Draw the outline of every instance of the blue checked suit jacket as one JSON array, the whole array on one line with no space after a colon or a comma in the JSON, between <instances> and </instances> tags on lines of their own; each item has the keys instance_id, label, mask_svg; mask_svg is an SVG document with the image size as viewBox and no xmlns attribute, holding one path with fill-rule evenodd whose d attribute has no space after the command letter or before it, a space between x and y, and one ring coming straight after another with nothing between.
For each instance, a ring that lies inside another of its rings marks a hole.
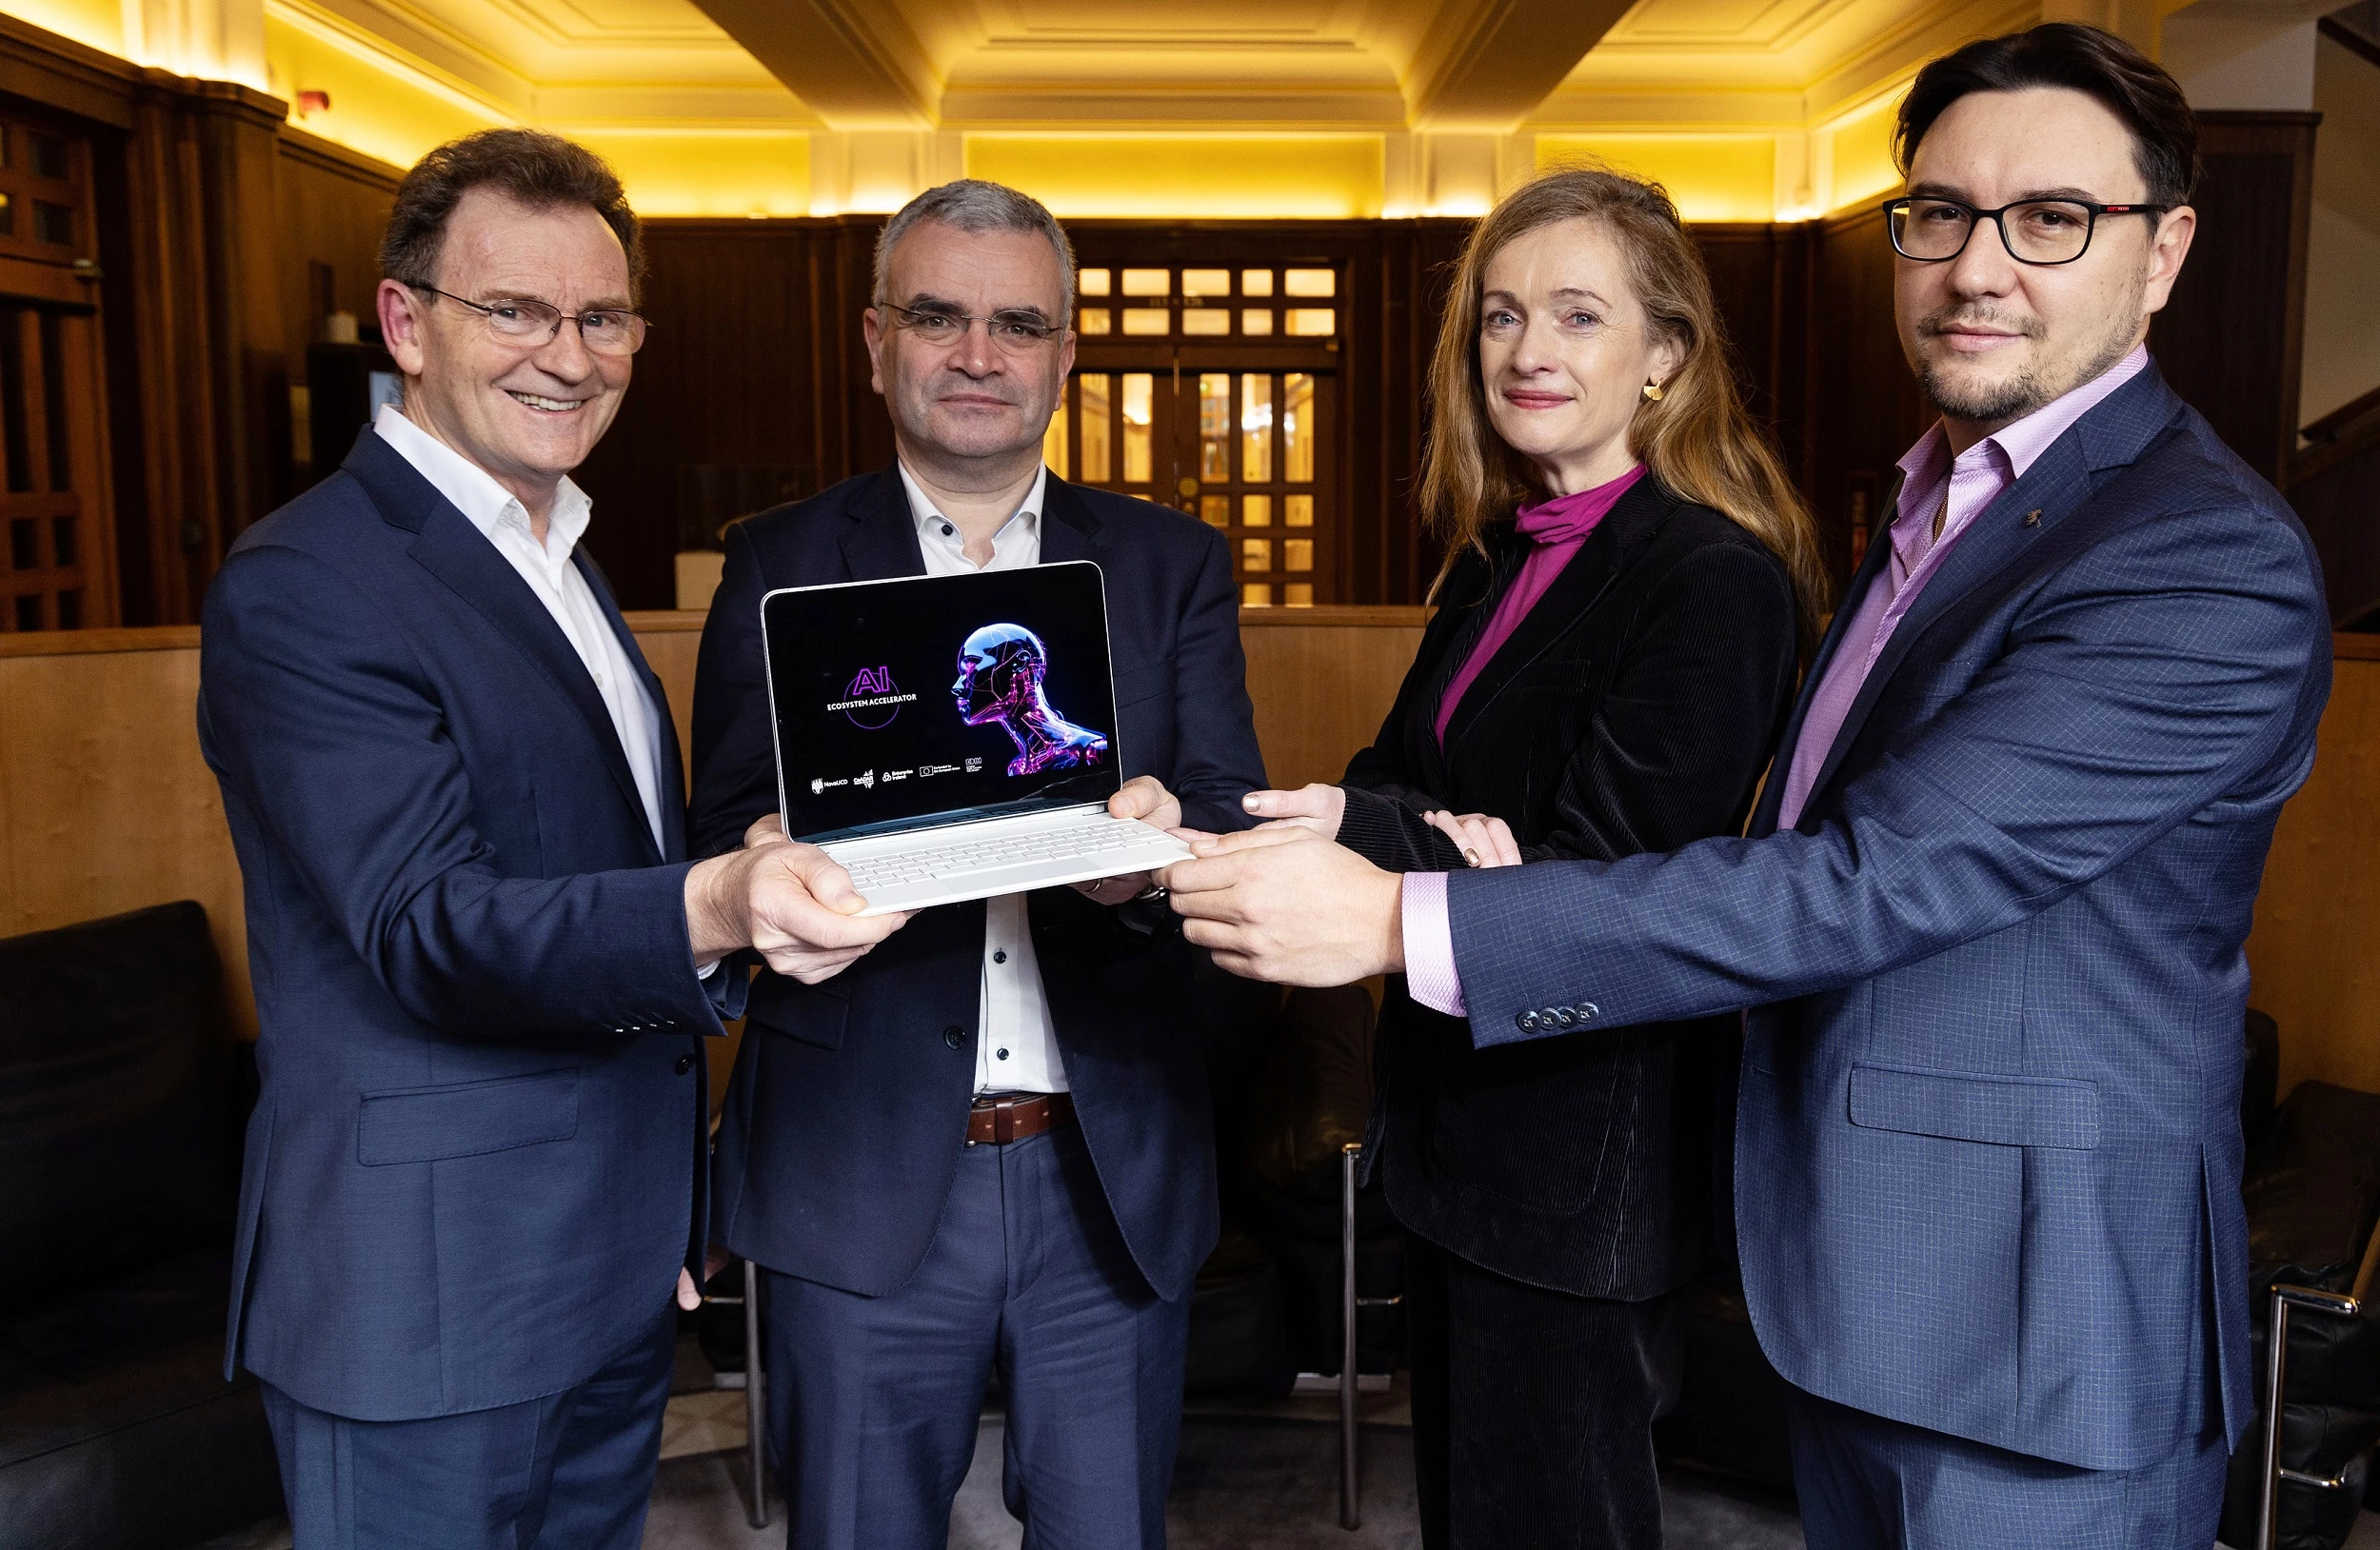
<instances>
[{"instance_id":1,"label":"blue checked suit jacket","mask_svg":"<svg viewBox=\"0 0 2380 1550\"><path fill-rule=\"evenodd\" d=\"M1776 777L1744 838L1707 841L1666 855L1454 874L1448 898L1457 962L1478 1043L1541 1036L1560 1007L1597 1029L1748 1007L1735 1165L1736 1233L1750 1311L1763 1349L1791 1382L1847 1405L2022 1453L2094 1468L2139 1468L2220 1420L2234 1443L2251 1416L2239 1098L2251 908L2279 808L2308 774L2330 669L2319 569L2305 531L2278 496L2150 368L2084 416L1970 527L1892 637L1841 728L1796 829L1776 833ZM1874 584L1889 545L1874 545L1806 682L1775 766L1782 770L1860 588Z\"/></svg>"}]
</instances>

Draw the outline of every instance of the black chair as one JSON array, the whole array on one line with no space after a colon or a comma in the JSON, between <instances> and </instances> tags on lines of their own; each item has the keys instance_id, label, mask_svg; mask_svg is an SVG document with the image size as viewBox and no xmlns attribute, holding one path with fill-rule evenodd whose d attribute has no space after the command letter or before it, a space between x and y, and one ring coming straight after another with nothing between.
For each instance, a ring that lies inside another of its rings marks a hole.
<instances>
[{"instance_id":1,"label":"black chair","mask_svg":"<svg viewBox=\"0 0 2380 1550\"><path fill-rule=\"evenodd\" d=\"M202 906L187 902L0 942L0 1550L169 1550L266 1519L283 1507L274 1452L253 1379L225 1382L222 1366L241 1137L251 1084L225 1024L218 962Z\"/></svg>"}]
</instances>

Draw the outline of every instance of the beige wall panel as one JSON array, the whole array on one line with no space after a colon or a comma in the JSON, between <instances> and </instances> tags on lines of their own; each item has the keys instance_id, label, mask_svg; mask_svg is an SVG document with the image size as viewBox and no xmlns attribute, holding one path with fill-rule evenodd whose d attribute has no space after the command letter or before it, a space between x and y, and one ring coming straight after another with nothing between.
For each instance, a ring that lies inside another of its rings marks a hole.
<instances>
[{"instance_id":1,"label":"beige wall panel","mask_svg":"<svg viewBox=\"0 0 2380 1550\"><path fill-rule=\"evenodd\" d=\"M2252 974L2251 1002L2276 1019L2281 1032L2281 1094L2311 1077L2368 1091L2380 1091L2380 638L2340 637L2343 648L2361 645L2373 660L2336 659L2332 693L2321 726L2318 758L2308 784L2284 810L2270 857L2248 950Z\"/></svg>"},{"instance_id":2,"label":"beige wall panel","mask_svg":"<svg viewBox=\"0 0 2380 1550\"><path fill-rule=\"evenodd\" d=\"M248 1036L254 1033L240 880L215 782L200 755L194 720L198 668L195 628L89 631L13 638L0 664L0 822L5 824L8 884L0 932L34 931L182 899L196 899L206 909L222 958L236 1025ZM31 648L80 645L80 651L30 654Z\"/></svg>"},{"instance_id":3,"label":"beige wall panel","mask_svg":"<svg viewBox=\"0 0 2380 1550\"><path fill-rule=\"evenodd\" d=\"M196 631L174 628L11 637L0 652L0 934L36 930L183 898L198 899L213 923L239 1026L253 1033L239 877L213 778L199 756L193 716L197 681ZM2273 1014L2283 1028L2283 1089L2311 1077L2380 1092L2380 646L2342 637L2342 654L2313 778L2282 816L2249 947L2256 1004ZM1334 778L1375 732L1419 642L1420 609L1344 609L1246 617L1242 627L1260 741L1271 778L1283 786ZM690 614L639 614L631 620L685 737L701 619Z\"/></svg>"},{"instance_id":4,"label":"beige wall panel","mask_svg":"<svg viewBox=\"0 0 2380 1550\"><path fill-rule=\"evenodd\" d=\"M1284 789L1312 782L1336 782L1352 755L1373 740L1418 649L1428 610L1418 607L1350 607L1312 609L1243 610L1241 631L1259 738L1270 783Z\"/></svg>"}]
</instances>

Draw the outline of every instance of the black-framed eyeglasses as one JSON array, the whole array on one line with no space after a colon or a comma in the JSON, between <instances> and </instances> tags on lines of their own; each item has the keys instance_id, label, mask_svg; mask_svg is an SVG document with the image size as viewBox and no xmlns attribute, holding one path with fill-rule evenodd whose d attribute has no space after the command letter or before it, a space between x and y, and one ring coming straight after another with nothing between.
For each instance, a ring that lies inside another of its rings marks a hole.
<instances>
[{"instance_id":1,"label":"black-framed eyeglasses","mask_svg":"<svg viewBox=\"0 0 2380 1550\"><path fill-rule=\"evenodd\" d=\"M1034 312L1003 311L982 318L938 307L916 308L883 301L877 306L899 316L902 328L928 345L951 345L967 334L977 323L982 323L993 345L1010 353L1026 354L1053 341L1062 328Z\"/></svg>"},{"instance_id":2,"label":"black-framed eyeglasses","mask_svg":"<svg viewBox=\"0 0 2380 1550\"><path fill-rule=\"evenodd\" d=\"M1996 225L2003 247L2012 258L2031 266L2053 266L2074 262L2087 251L2099 216L2138 214L2157 218L2175 207L2160 204L2102 204L2072 199L2035 199L1986 210L1952 198L1900 197L1883 204L1892 245L1901 256L1922 263L1946 262L1959 257L1981 221Z\"/></svg>"},{"instance_id":3,"label":"black-framed eyeglasses","mask_svg":"<svg viewBox=\"0 0 2380 1550\"><path fill-rule=\"evenodd\" d=\"M531 298L504 298L488 303L477 302L416 281L409 288L451 300L480 314L497 338L508 345L541 347L555 339L565 321L576 327L589 353L622 357L635 353L644 342L650 323L643 317L625 309L599 308L581 313L566 313L547 303Z\"/></svg>"}]
</instances>

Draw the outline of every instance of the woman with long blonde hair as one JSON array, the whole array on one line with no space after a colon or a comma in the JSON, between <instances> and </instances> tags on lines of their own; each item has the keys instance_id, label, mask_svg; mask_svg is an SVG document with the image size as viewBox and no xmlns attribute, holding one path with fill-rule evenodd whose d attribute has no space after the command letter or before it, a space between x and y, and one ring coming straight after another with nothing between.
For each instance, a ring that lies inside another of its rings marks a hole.
<instances>
[{"instance_id":1,"label":"woman with long blonde hair","mask_svg":"<svg viewBox=\"0 0 2380 1550\"><path fill-rule=\"evenodd\" d=\"M1336 785L1252 794L1251 811L1315 828L1398 872L1622 857L1740 831L1824 600L1809 513L1738 397L1704 265L1659 187L1601 169L1540 175L1483 218L1461 254L1434 358L1421 506L1448 547L1433 620L1380 734ZM1715 1262L1711 1163L1715 1114L1735 1075L1730 1019L1671 1023L1475 1048L1467 1022L1422 1007L1397 982L1382 1011L1379 1115L1370 1141L1407 1239L1415 1445L1425 1546L1639 1550L1661 1540L1651 1424L1676 1374L1672 1292Z\"/></svg>"}]
</instances>

